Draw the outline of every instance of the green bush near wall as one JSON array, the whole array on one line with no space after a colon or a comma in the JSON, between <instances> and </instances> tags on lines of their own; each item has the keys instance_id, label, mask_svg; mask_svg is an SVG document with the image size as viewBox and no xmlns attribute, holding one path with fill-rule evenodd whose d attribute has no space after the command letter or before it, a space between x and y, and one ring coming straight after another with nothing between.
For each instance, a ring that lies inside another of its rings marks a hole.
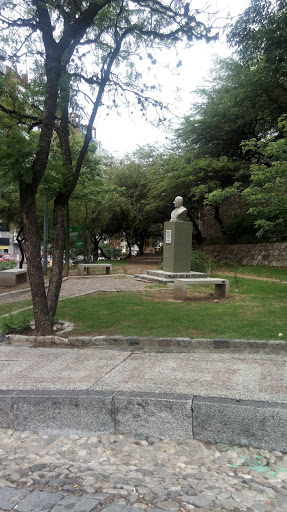
<instances>
[{"instance_id":1,"label":"green bush near wall","mask_svg":"<svg viewBox=\"0 0 287 512\"><path fill-rule=\"evenodd\" d=\"M0 262L0 271L11 269L16 267L17 263L15 260L11 260L7 261L4 261Z\"/></svg>"},{"instance_id":2,"label":"green bush near wall","mask_svg":"<svg viewBox=\"0 0 287 512\"><path fill-rule=\"evenodd\" d=\"M191 265L191 271L196 272L208 273L209 275L212 270L214 264L213 259L209 256L200 251L196 250L192 250Z\"/></svg>"}]
</instances>

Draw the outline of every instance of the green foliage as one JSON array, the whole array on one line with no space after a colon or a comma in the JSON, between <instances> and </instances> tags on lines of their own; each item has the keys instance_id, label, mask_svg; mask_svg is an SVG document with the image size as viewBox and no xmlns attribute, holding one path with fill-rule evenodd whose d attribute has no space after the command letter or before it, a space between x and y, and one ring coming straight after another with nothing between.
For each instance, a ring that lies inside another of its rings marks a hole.
<instances>
[{"instance_id":1,"label":"green foliage","mask_svg":"<svg viewBox=\"0 0 287 512\"><path fill-rule=\"evenodd\" d=\"M212 270L214 263L212 259L201 251L199 250L194 250L192 251L191 262L191 271L198 272L200 272L210 274Z\"/></svg>"},{"instance_id":2,"label":"green foliage","mask_svg":"<svg viewBox=\"0 0 287 512\"><path fill-rule=\"evenodd\" d=\"M161 233L161 228L160 223L162 211L160 210L156 211L153 202L150 198L149 192L153 188L155 175L154 163L150 157L150 152L142 150L115 164L110 165L104 172L108 177L109 181L115 188L117 194L111 206L110 211L114 210L116 214L112 220L113 226L115 230L114 233L125 238L129 245L137 244L139 248L140 253L142 253L145 243L153 239L157 239Z\"/></svg>"},{"instance_id":3,"label":"green foliage","mask_svg":"<svg viewBox=\"0 0 287 512\"><path fill-rule=\"evenodd\" d=\"M280 76L285 76L286 70L286 60L287 56L286 45L286 33L287 15L286 0L252 0L249 6L245 11L232 26L228 35L228 41L232 46L236 48L241 61L245 62L253 66L263 61L266 74L272 72L273 75ZM281 87L286 87L282 82Z\"/></svg>"},{"instance_id":4,"label":"green foliage","mask_svg":"<svg viewBox=\"0 0 287 512\"><path fill-rule=\"evenodd\" d=\"M235 217L232 221L228 223L224 223L222 230L224 234L226 242L232 244L242 244L255 243L259 241L256 238L256 230L255 226L256 218L254 215L242 214Z\"/></svg>"},{"instance_id":5,"label":"green foliage","mask_svg":"<svg viewBox=\"0 0 287 512\"><path fill-rule=\"evenodd\" d=\"M231 58L218 60L215 66L208 86L197 91L200 97L199 103L194 106L191 114L186 116L176 134L175 147L182 154L178 171L170 174L169 181L180 185L185 181L185 190L192 199L192 206L198 211L204 202L214 207L220 206L221 202L247 187L243 197L250 202L251 210L258 234L261 240L274 240L286 237L287 230L284 203L286 204L285 187L285 141L278 142L284 131L282 123L277 124L278 118L287 110L286 71L287 56L286 43L286 31L287 13L286 2L280 1L252 0L250 5L229 30L229 43L237 48L237 54ZM233 226L227 226L228 236L236 241L236 220ZM250 233L246 239L252 238L253 229L244 218L245 229ZM270 133L275 134L273 145L267 143ZM250 188L250 162L255 163L251 168L252 175ZM218 163L223 156L226 160L224 165ZM250 140L248 144L242 145L242 140ZM244 232L239 239L244 240Z\"/></svg>"},{"instance_id":6,"label":"green foliage","mask_svg":"<svg viewBox=\"0 0 287 512\"><path fill-rule=\"evenodd\" d=\"M206 204L208 204L214 207L219 204L223 202L223 201L231 198L238 194L239 190L241 189L242 185L237 182L236 182L232 185L234 186L224 188L224 189L220 188L215 190L210 193L206 194L204 202Z\"/></svg>"},{"instance_id":7,"label":"green foliage","mask_svg":"<svg viewBox=\"0 0 287 512\"><path fill-rule=\"evenodd\" d=\"M101 247L106 258L107 258L110 260L118 259L123 256L121 250L115 247L109 243L107 242L103 242L105 243L101 243L100 246Z\"/></svg>"},{"instance_id":8,"label":"green foliage","mask_svg":"<svg viewBox=\"0 0 287 512\"><path fill-rule=\"evenodd\" d=\"M5 141L5 146L3 140L0 149L0 156L2 165L2 169L1 173L5 174L15 180L21 177L25 183L31 183L32 178L31 163L35 154L35 152L38 135L33 132L28 136L26 136L25 132L20 132L15 126L6 134ZM16 147L18 151L14 151Z\"/></svg>"},{"instance_id":9,"label":"green foliage","mask_svg":"<svg viewBox=\"0 0 287 512\"><path fill-rule=\"evenodd\" d=\"M244 197L250 205L249 213L256 216L255 224L258 238L265 237L272 241L287 238L287 123L285 117L280 120L280 128L283 128L283 137L278 139L274 137L269 137L264 140L257 142L253 140L244 143L243 147L245 151L251 151L257 157L258 163L251 165L251 180L250 185L243 193Z\"/></svg>"},{"instance_id":10,"label":"green foliage","mask_svg":"<svg viewBox=\"0 0 287 512\"><path fill-rule=\"evenodd\" d=\"M16 267L17 265L17 261L13 260L8 260L10 261L4 261L0 262L0 271L11 269Z\"/></svg>"},{"instance_id":11,"label":"green foliage","mask_svg":"<svg viewBox=\"0 0 287 512\"><path fill-rule=\"evenodd\" d=\"M4 335L16 332L22 331L30 327L31 312L20 312L22 313L12 314L12 313L0 318L0 332Z\"/></svg>"},{"instance_id":12,"label":"green foliage","mask_svg":"<svg viewBox=\"0 0 287 512\"><path fill-rule=\"evenodd\" d=\"M234 59L229 59L219 60L213 70L212 78L209 87L197 91L201 101L194 107L191 114L186 116L177 133L178 142L180 146L199 157L207 157L218 158L222 156L239 159L243 161L247 159L247 155L243 155L241 147L242 140L259 137L266 134L277 126L277 119L287 108L286 95L279 86L277 77L264 74L264 65L251 67Z\"/></svg>"}]
</instances>

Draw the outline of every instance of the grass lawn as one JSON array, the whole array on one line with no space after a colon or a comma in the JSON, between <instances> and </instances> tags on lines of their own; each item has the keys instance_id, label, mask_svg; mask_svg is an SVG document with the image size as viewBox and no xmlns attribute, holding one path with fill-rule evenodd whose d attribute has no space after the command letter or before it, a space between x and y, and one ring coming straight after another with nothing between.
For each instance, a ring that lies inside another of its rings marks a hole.
<instances>
[{"instance_id":1,"label":"grass lawn","mask_svg":"<svg viewBox=\"0 0 287 512\"><path fill-rule=\"evenodd\" d=\"M287 340L287 283L280 283L229 276L230 282L230 299L217 302L207 295L213 291L213 287L203 286L194 286L189 288L189 292L195 299L184 302L172 302L172 290L164 292L164 296L161 300L158 288L150 288L144 292L136 293L118 292L114 294L102 292L77 299L68 299L59 303L57 314L59 318L68 319L76 324L75 333L84 335L95 334L138 336L159 336L168 337L172 336L189 337L215 337L253 339L280 339ZM206 298L207 302L198 302L202 295ZM169 294L169 299L165 296Z\"/></svg>"},{"instance_id":2,"label":"grass lawn","mask_svg":"<svg viewBox=\"0 0 287 512\"><path fill-rule=\"evenodd\" d=\"M193 337L270 340L287 340L287 282L270 281L259 279L240 277L239 274L247 274L252 271L252 275L269 279L287 280L287 270L264 267L250 267L238 266L231 276L224 273L224 268L230 275L230 269L225 265L212 276L226 277L230 282L230 295L227 300L221 299L215 303L212 297L213 286L192 286L188 288L189 301L173 301L172 288L161 289L157 286L151 286L143 292L102 292L77 298L66 299L59 302L57 313L57 317L71 321L75 324L75 329L68 335L104 335L149 336L172 337L170 336ZM30 304L30 300L1 305L1 314L17 310Z\"/></svg>"},{"instance_id":3,"label":"grass lawn","mask_svg":"<svg viewBox=\"0 0 287 512\"><path fill-rule=\"evenodd\" d=\"M32 305L32 301L30 300L24 300L26 301L22 301L7 303L2 303L0 306L0 316L4 315L14 312L12 311L17 311L30 306Z\"/></svg>"},{"instance_id":4,"label":"grass lawn","mask_svg":"<svg viewBox=\"0 0 287 512\"><path fill-rule=\"evenodd\" d=\"M287 269L281 268L255 265L240 265L228 263L223 263L216 266L214 271L216 271L220 277L224 270L231 272L234 276L242 274L250 276L259 277L270 279L274 279L282 281L287 281Z\"/></svg>"}]
</instances>

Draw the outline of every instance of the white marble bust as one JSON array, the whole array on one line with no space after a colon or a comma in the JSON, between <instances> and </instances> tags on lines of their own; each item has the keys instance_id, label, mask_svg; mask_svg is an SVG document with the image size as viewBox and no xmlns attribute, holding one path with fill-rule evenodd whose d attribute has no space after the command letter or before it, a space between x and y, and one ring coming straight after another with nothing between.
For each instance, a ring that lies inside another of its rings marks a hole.
<instances>
[{"instance_id":1,"label":"white marble bust","mask_svg":"<svg viewBox=\"0 0 287 512\"><path fill-rule=\"evenodd\" d=\"M177 196L174 201L173 203L175 208L171 213L171 217L170 221L181 221L185 220L187 214L187 210L184 206L183 208L183 199L181 196Z\"/></svg>"}]
</instances>

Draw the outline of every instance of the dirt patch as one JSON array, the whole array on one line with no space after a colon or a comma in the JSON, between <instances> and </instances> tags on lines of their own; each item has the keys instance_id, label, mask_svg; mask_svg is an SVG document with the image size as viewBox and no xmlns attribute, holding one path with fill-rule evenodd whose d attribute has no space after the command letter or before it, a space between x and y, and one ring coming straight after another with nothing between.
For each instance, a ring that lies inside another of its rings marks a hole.
<instances>
[{"instance_id":1,"label":"dirt patch","mask_svg":"<svg viewBox=\"0 0 287 512\"><path fill-rule=\"evenodd\" d=\"M121 262L116 261L112 261L112 275L117 274L135 275L136 274L146 274L148 270L157 270L160 268L162 261L162 257L145 255L131 258L125 260L121 260ZM106 270L100 267L97 269L92 269L91 274L95 273L100 274L104 274ZM75 269L70 270L69 275L78 275L76 267Z\"/></svg>"},{"instance_id":2,"label":"dirt patch","mask_svg":"<svg viewBox=\"0 0 287 512\"><path fill-rule=\"evenodd\" d=\"M159 269L162 261L162 258L158 256L148 255L139 256L118 262L119 261L112 261L112 275L117 274L129 275L142 274L146 274L148 270L155 270ZM0 295L5 293L9 293L15 291L22 291L20 290L30 289L29 283L20 283L12 287L0 287ZM77 268L75 267L69 270L69 276L78 276ZM101 268L98 268L95 273L100 274L105 274L105 269ZM45 278L45 283L48 284L48 278L49 277Z\"/></svg>"},{"instance_id":3,"label":"dirt patch","mask_svg":"<svg viewBox=\"0 0 287 512\"><path fill-rule=\"evenodd\" d=\"M144 293L147 300L167 302L172 302L176 303L181 302L207 303L213 303L211 302L222 303L226 303L228 299L222 298L215 298L213 293L206 293L206 289L201 293L193 292L189 289L187 299L183 301L177 300L179 299L174 299L173 294L173 287L167 287L163 288L145 290Z\"/></svg>"},{"instance_id":4,"label":"dirt patch","mask_svg":"<svg viewBox=\"0 0 287 512\"><path fill-rule=\"evenodd\" d=\"M11 334L18 334L22 336L35 336L35 329L34 329L30 327L21 331L14 332ZM55 328L53 330L53 334L50 335L52 336L56 336L63 331L63 327L62 325L60 326L55 326Z\"/></svg>"},{"instance_id":5,"label":"dirt patch","mask_svg":"<svg viewBox=\"0 0 287 512\"><path fill-rule=\"evenodd\" d=\"M10 287L6 287L0 286L0 294L1 294L14 291L19 291L23 289L29 289L29 283L25 282L21 283L19 283L14 286Z\"/></svg>"}]
</instances>

